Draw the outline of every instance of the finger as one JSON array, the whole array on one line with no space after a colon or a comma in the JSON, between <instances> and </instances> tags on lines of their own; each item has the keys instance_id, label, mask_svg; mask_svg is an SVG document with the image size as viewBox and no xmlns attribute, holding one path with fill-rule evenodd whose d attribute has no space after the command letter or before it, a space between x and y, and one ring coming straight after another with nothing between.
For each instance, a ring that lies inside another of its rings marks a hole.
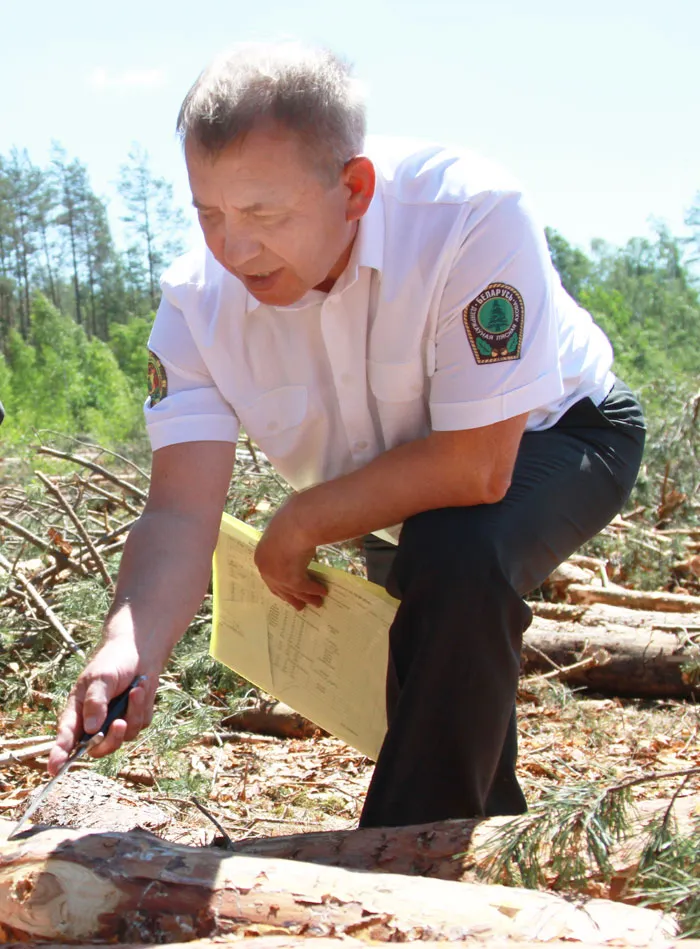
<instances>
[{"instance_id":1,"label":"finger","mask_svg":"<svg viewBox=\"0 0 700 949\"><path fill-rule=\"evenodd\" d=\"M125 739L127 728L127 722L123 719L116 719L111 725L105 737L98 743L92 746L88 752L91 757L100 758L110 754L117 750L122 744Z\"/></svg>"},{"instance_id":2,"label":"finger","mask_svg":"<svg viewBox=\"0 0 700 949\"><path fill-rule=\"evenodd\" d=\"M322 606L324 599L328 593L327 588L320 583L307 579L303 583L293 588L293 595L302 600L307 604L317 607Z\"/></svg>"},{"instance_id":3,"label":"finger","mask_svg":"<svg viewBox=\"0 0 700 949\"><path fill-rule=\"evenodd\" d=\"M114 687L113 682L109 683L102 678L95 678L89 684L84 697L82 709L83 729L89 734L96 733L101 727L107 715L109 700L113 697Z\"/></svg>"},{"instance_id":4,"label":"finger","mask_svg":"<svg viewBox=\"0 0 700 949\"><path fill-rule=\"evenodd\" d=\"M68 699L67 704L59 720L55 742L50 752L47 769L51 775L55 775L67 758L76 743L80 719L78 708L79 700L75 694L71 694Z\"/></svg>"},{"instance_id":5,"label":"finger","mask_svg":"<svg viewBox=\"0 0 700 949\"><path fill-rule=\"evenodd\" d=\"M147 689L142 685L138 685L131 690L125 719L127 724L125 735L125 740L130 741L149 723L152 716L152 712L149 708L149 698Z\"/></svg>"},{"instance_id":6,"label":"finger","mask_svg":"<svg viewBox=\"0 0 700 949\"><path fill-rule=\"evenodd\" d=\"M304 599L305 604L312 607L319 608L323 606L324 598L321 596L306 596Z\"/></svg>"},{"instance_id":7,"label":"finger","mask_svg":"<svg viewBox=\"0 0 700 949\"><path fill-rule=\"evenodd\" d=\"M274 594L287 602L298 610L302 609L307 605L318 607L323 606L323 596L318 594L317 592L301 589L297 586L287 586L283 587L269 587ZM322 588L324 595L328 594L324 587Z\"/></svg>"},{"instance_id":8,"label":"finger","mask_svg":"<svg viewBox=\"0 0 700 949\"><path fill-rule=\"evenodd\" d=\"M305 609L306 603L301 599L288 592L282 591L272 591L277 596L285 602L293 607L298 611Z\"/></svg>"},{"instance_id":9,"label":"finger","mask_svg":"<svg viewBox=\"0 0 700 949\"><path fill-rule=\"evenodd\" d=\"M299 585L295 592L299 595L304 594L320 598L321 600L327 595L328 591L325 585L311 577L308 574L304 579L303 583Z\"/></svg>"}]
</instances>

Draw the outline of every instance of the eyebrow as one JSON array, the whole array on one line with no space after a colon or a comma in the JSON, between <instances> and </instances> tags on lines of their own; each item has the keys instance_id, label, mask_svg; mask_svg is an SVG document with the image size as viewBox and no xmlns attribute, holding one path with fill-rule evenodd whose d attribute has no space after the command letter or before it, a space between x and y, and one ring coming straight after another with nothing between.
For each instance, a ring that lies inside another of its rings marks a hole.
<instances>
[{"instance_id":1,"label":"eyebrow","mask_svg":"<svg viewBox=\"0 0 700 949\"><path fill-rule=\"evenodd\" d=\"M254 213L265 209L271 207L271 206L256 202L255 204L238 209L243 213L247 213L251 212ZM200 202L195 198L192 199L192 204L194 208L201 211L216 210L216 206L208 206Z\"/></svg>"}]
</instances>

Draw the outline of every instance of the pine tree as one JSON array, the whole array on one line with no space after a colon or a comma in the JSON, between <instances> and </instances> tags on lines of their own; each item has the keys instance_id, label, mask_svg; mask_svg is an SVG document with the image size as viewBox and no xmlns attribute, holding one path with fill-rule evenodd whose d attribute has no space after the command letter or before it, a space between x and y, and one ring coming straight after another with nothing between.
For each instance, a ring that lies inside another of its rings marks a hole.
<instances>
[{"instance_id":1,"label":"pine tree","mask_svg":"<svg viewBox=\"0 0 700 949\"><path fill-rule=\"evenodd\" d=\"M174 207L172 186L163 179L155 176L151 169L148 153L138 146L134 146L128 157L128 162L121 166L118 188L128 213L121 218L129 227L137 242L133 246L141 257L147 278L147 289L152 310L156 308L158 301L158 281L160 274L171 258L181 251L183 235L187 225L182 211Z\"/></svg>"},{"instance_id":2,"label":"pine tree","mask_svg":"<svg viewBox=\"0 0 700 949\"><path fill-rule=\"evenodd\" d=\"M35 210L42 184L42 176L40 170L32 164L26 150L12 149L9 160L5 161L3 170L11 216L9 237L13 276L17 289L17 302L19 317L19 327L23 337L27 338L29 331L29 319L31 290L30 281L37 251L39 231Z\"/></svg>"}]
</instances>

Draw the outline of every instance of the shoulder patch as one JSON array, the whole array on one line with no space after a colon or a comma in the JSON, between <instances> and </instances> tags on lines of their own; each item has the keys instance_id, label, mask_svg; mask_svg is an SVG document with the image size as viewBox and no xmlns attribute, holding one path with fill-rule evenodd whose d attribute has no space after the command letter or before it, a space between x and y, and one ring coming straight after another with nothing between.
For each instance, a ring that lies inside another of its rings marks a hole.
<instances>
[{"instance_id":1,"label":"shoulder patch","mask_svg":"<svg viewBox=\"0 0 700 949\"><path fill-rule=\"evenodd\" d=\"M159 358L156 354L149 350L148 359L148 391L151 408L167 396L168 387L166 370Z\"/></svg>"},{"instance_id":2,"label":"shoulder patch","mask_svg":"<svg viewBox=\"0 0 700 949\"><path fill-rule=\"evenodd\" d=\"M511 286L503 283L491 283L463 310L463 322L477 365L488 365L513 360L520 358L524 323L524 302L519 292Z\"/></svg>"}]
</instances>

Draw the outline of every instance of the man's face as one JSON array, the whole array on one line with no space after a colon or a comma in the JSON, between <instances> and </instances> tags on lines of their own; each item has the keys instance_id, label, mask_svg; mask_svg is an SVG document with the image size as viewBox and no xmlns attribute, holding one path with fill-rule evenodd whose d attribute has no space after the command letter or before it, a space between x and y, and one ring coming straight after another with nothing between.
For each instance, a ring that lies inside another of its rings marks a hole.
<instances>
[{"instance_id":1,"label":"man's face","mask_svg":"<svg viewBox=\"0 0 700 949\"><path fill-rule=\"evenodd\" d=\"M330 186L322 179L293 134L277 127L255 129L239 144L235 143L212 158L191 143L186 143L185 154L193 200L207 246L220 264L243 282L250 293L262 303L277 306L293 305L311 288L329 289L347 264L356 228L357 215L353 214L352 186L348 186L346 171L340 174L336 183Z\"/></svg>"}]
</instances>

